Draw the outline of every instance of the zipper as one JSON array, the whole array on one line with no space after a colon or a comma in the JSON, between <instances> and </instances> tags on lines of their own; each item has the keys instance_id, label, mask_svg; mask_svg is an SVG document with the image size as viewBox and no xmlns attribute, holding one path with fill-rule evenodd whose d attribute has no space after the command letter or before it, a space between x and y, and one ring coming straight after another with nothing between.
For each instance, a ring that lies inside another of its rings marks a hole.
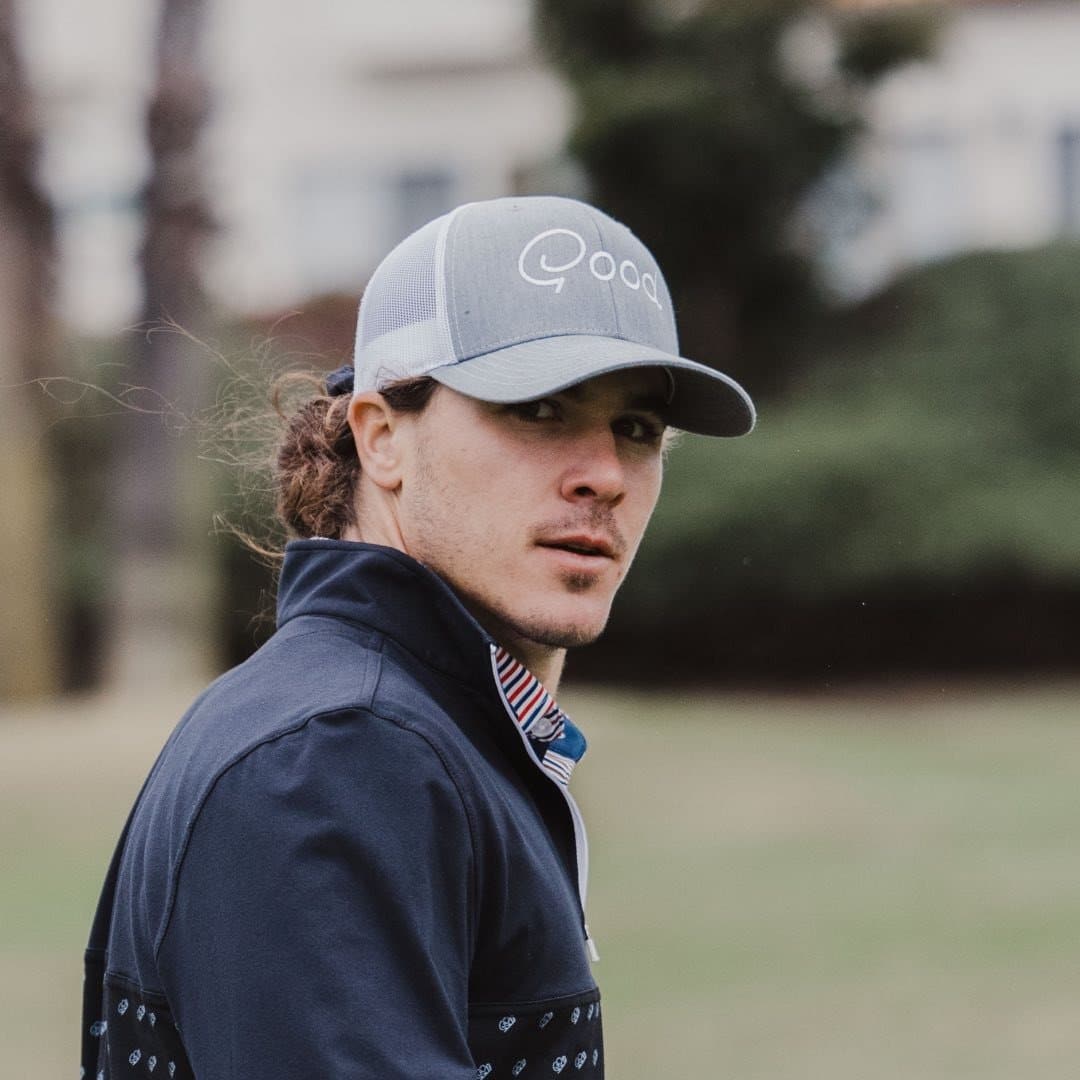
<instances>
[{"instance_id":1,"label":"zipper","mask_svg":"<svg viewBox=\"0 0 1080 1080\"><path fill-rule=\"evenodd\" d=\"M531 759L540 771L562 794L570 814L574 833L578 891L582 914L586 950L591 961L596 963L601 958L594 940L591 936L585 915L586 907L589 860L587 835L582 815L571 793L544 769L537 758L526 734L522 729L510 705L502 691L496 660L496 645L490 645L490 652L492 672L497 693Z\"/></svg>"}]
</instances>

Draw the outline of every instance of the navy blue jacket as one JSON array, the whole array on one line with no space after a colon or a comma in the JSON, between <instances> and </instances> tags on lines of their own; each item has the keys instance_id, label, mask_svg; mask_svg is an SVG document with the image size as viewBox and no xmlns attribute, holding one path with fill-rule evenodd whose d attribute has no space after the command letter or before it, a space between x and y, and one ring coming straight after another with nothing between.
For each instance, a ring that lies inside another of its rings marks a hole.
<instances>
[{"instance_id":1,"label":"navy blue jacket","mask_svg":"<svg viewBox=\"0 0 1080 1080\"><path fill-rule=\"evenodd\" d=\"M251 658L216 681L181 719L144 784L111 865L86 954L83 1059L85 1077L259 1078L458 1080L603 1075L599 995L587 959L573 815L562 790L541 769L504 705L492 667L493 643L440 578L398 551L362 544L308 539L289 545L280 582L277 633Z\"/></svg>"}]
</instances>

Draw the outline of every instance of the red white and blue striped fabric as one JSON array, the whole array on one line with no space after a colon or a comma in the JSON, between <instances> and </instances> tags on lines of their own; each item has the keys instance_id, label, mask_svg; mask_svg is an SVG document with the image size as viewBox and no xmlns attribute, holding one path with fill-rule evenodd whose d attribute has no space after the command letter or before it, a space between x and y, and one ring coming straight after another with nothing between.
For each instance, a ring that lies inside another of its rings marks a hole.
<instances>
[{"instance_id":1,"label":"red white and blue striped fabric","mask_svg":"<svg viewBox=\"0 0 1080 1080\"><path fill-rule=\"evenodd\" d=\"M563 787L567 786L573 769L586 750L586 740L570 719L559 707L537 678L500 646L496 646L494 655L500 690L508 708L528 740L542 769Z\"/></svg>"}]
</instances>

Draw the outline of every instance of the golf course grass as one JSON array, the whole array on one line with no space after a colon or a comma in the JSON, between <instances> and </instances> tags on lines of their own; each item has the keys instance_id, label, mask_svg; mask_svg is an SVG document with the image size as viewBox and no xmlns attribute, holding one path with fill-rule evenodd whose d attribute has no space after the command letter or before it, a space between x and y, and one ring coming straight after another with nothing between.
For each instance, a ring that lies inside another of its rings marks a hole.
<instances>
[{"instance_id":1,"label":"golf course grass","mask_svg":"<svg viewBox=\"0 0 1080 1080\"><path fill-rule=\"evenodd\" d=\"M592 868L588 919L602 956L594 971L603 991L608 1080L737 1078L741 1080L1009 1080L1074 1075L1080 1044L1080 685L878 687L813 696L628 694L568 687L561 701L589 737L590 750L573 781L590 830ZM35 708L0 707L0 1023L5 1075L17 1080L76 1076L81 952L107 859L141 779L188 696L175 693L154 701L100 698Z\"/></svg>"}]
</instances>

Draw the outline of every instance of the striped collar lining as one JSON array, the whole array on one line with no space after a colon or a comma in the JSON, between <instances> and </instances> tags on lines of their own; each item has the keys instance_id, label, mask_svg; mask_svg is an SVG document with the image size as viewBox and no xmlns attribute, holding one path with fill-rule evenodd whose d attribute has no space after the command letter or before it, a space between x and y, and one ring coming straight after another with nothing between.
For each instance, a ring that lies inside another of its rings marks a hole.
<instances>
[{"instance_id":1,"label":"striped collar lining","mask_svg":"<svg viewBox=\"0 0 1080 1080\"><path fill-rule=\"evenodd\" d=\"M574 767L584 754L587 746L584 736L555 702L537 678L500 646L494 646L494 656L500 691L507 706L527 740L541 768L563 788L567 786Z\"/></svg>"}]
</instances>

